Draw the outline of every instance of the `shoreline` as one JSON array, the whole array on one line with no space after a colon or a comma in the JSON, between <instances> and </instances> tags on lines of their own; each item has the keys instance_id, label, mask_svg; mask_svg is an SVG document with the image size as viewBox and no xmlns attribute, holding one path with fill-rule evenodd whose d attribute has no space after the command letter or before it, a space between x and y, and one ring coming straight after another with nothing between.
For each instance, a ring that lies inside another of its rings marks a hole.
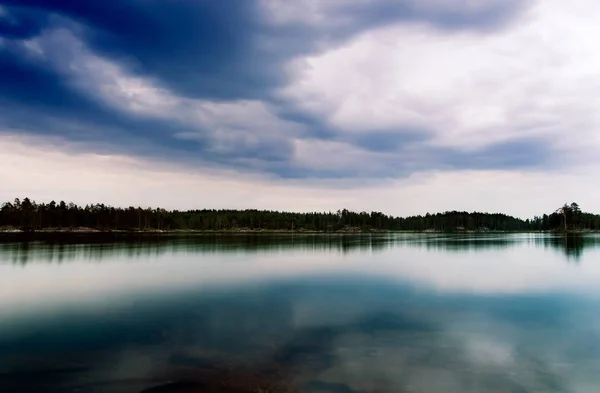
<instances>
[{"instance_id":1,"label":"shoreline","mask_svg":"<svg viewBox=\"0 0 600 393\"><path fill-rule=\"evenodd\" d=\"M543 231L527 230L490 230L486 231L468 230L454 230L448 231L426 230L352 230L322 231L300 230L284 230L286 229L272 230L230 229L224 230L161 230L157 229L135 230L122 230L106 229L84 228L51 228L32 231L25 231L15 228L0 228L0 235L64 235L107 235L111 234L120 235L183 235L206 234L285 234L295 235L297 234L318 235L343 234L386 234L401 233L424 234L486 234L509 233L583 234L594 233L599 233L600 231L591 230L567 231L557 231L547 230Z\"/></svg>"}]
</instances>

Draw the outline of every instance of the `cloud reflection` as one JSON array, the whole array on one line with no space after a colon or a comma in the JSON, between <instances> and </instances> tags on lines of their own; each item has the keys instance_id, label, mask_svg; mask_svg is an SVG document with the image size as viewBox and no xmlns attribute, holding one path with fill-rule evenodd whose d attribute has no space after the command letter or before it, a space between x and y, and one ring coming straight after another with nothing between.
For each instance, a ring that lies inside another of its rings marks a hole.
<instances>
[{"instance_id":1,"label":"cloud reflection","mask_svg":"<svg viewBox=\"0 0 600 393\"><path fill-rule=\"evenodd\" d=\"M0 376L0 388L49 388L44 391L61 392L76 388L96 392L137 391L171 381L205 384L217 375L220 379L252 372L265 380L290 383L302 392L387 392L474 393L488 390L506 392L550 391L557 392L586 392L579 387L600 383L597 373L593 372L594 348L600 348L600 332L586 323L595 313L598 304L574 297L544 296L487 296L442 294L379 279L325 277L207 292L190 291L174 296L158 296L130 304L114 304L101 310L87 310L21 325L7 342L6 334L0 335L0 363L8 366Z\"/></svg>"}]
</instances>

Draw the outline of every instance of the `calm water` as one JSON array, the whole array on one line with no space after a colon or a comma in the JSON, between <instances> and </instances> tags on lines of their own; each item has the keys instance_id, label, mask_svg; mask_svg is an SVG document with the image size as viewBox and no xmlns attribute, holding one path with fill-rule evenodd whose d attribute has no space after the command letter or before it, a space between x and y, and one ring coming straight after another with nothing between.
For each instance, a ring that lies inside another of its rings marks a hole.
<instances>
[{"instance_id":1,"label":"calm water","mask_svg":"<svg viewBox=\"0 0 600 393\"><path fill-rule=\"evenodd\" d=\"M150 237L109 239L78 237L21 242L7 237L0 245L0 392L246 392L263 393L290 392L333 393L387 392L462 393L479 392L600 392L600 238L593 235L567 238L538 234L477 235L385 235L331 235Z\"/></svg>"}]
</instances>

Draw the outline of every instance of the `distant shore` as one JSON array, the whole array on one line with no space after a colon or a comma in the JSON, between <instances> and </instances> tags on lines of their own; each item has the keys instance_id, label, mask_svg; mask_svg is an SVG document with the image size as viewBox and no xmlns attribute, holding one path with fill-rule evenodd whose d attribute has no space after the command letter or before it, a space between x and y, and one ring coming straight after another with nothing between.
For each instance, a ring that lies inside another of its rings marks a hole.
<instances>
[{"instance_id":1,"label":"distant shore","mask_svg":"<svg viewBox=\"0 0 600 393\"><path fill-rule=\"evenodd\" d=\"M166 230L150 229L118 230L106 229L84 228L67 228L45 229L31 231L27 231L11 228L0 228L0 234L96 234L183 234L278 234L365 234L388 233L418 233L418 231L391 231L383 230L379 231L375 230L359 231L354 230L350 231L346 230L328 231L300 230L289 230L283 229L275 230L271 229L265 230L228 229L220 230L190 230L184 229Z\"/></svg>"},{"instance_id":2,"label":"distant shore","mask_svg":"<svg viewBox=\"0 0 600 393\"><path fill-rule=\"evenodd\" d=\"M282 229L278 230L264 229L244 229L204 230L178 229L133 229L129 230L113 229L100 229L84 227L75 227L73 228L46 228L33 231L27 231L16 228L0 228L0 234L5 233L38 234L106 234L192 234L215 233L238 233L242 234L263 233L287 233L304 234L335 233L385 233L390 231L347 231L343 230L328 232L323 231L301 230L290 230Z\"/></svg>"},{"instance_id":3,"label":"distant shore","mask_svg":"<svg viewBox=\"0 0 600 393\"><path fill-rule=\"evenodd\" d=\"M12 227L0 227L0 235L5 234L87 234L91 235L96 234L134 234L138 235L151 234L179 234L183 235L188 234L374 234L397 233L441 234L447 233L458 234L512 233L565 233L564 231L540 230L466 230L461 229L444 231L436 230L361 230L356 228L344 229L333 231L296 230L282 229L275 230L271 229L249 229L243 228L219 230L187 230L177 229L173 230L153 229L136 229L128 230L100 229L84 227L54 228L46 228L33 231L27 231ZM590 230L568 230L567 234L597 233L600 231Z\"/></svg>"},{"instance_id":4,"label":"distant shore","mask_svg":"<svg viewBox=\"0 0 600 393\"><path fill-rule=\"evenodd\" d=\"M530 219L519 218L502 213L472 212L452 210L441 213L429 213L404 217L394 216L375 211L354 212L349 210L301 212L250 209L240 210L233 209L167 210L162 208L118 207L95 203L79 206L73 203L60 202L38 203L28 198L15 198L13 202L0 203L0 231L13 233L38 231L42 233L243 233L393 233L397 232L418 233L464 233L565 231L562 233L578 233L585 230L600 231L600 215L582 212L577 203L566 204L550 214L537 215Z\"/></svg>"}]
</instances>

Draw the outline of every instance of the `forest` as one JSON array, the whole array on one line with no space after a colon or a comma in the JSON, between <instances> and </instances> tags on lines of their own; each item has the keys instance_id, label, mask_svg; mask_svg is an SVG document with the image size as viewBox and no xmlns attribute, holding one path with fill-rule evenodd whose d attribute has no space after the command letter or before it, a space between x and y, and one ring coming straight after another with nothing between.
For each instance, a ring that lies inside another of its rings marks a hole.
<instances>
[{"instance_id":1,"label":"forest","mask_svg":"<svg viewBox=\"0 0 600 393\"><path fill-rule=\"evenodd\" d=\"M551 213L524 220L500 213L454 211L405 217L396 217L377 212L353 212L343 209L333 212L317 212L299 213L262 210L192 210L184 211L134 207L121 208L98 204L89 204L83 207L72 203L61 202L37 203L28 198L2 203L0 210L0 230L33 232L38 231L92 230L97 231L287 231L310 232L345 232L400 231L456 232L465 231L576 231L600 229L600 215L582 212L577 203L566 204Z\"/></svg>"}]
</instances>

